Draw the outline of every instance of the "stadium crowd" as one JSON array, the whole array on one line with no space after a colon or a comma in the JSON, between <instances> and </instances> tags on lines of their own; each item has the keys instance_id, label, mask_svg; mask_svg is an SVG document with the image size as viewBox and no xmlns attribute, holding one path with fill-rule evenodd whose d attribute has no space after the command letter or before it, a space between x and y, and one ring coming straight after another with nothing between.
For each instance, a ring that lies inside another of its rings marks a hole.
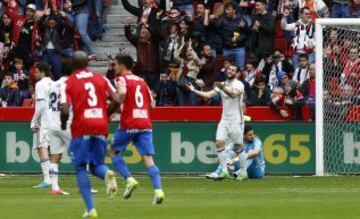
<instances>
[{"instance_id":1,"label":"stadium crowd","mask_svg":"<svg viewBox=\"0 0 360 219\"><path fill-rule=\"evenodd\" d=\"M137 49L135 72L146 80L155 96L158 106L211 105L221 105L219 96L209 99L200 98L186 88L186 84L191 83L197 88L205 91L213 88L215 82L225 80L225 73L230 64L234 63L238 68L237 78L241 80L245 87L245 104L249 106L270 106L283 117L288 117L291 113L296 121L302 119L301 108L308 104L314 113L315 97L315 18L360 18L360 0L240 0L234 1L194 0L139 0L139 6L131 5L128 0L121 0L125 9L137 17L136 21L128 19L125 26L125 36ZM1 87L0 94L1 106L21 106L24 99L31 98L35 81L33 77L33 64L42 59L51 65L54 81L61 76L62 60L71 57L80 42L88 50L89 60L97 60L91 41L102 40L103 30L103 6L105 2L101 0L51 0L1 0L0 49L0 76ZM328 82L328 92L334 102L350 96L352 103L358 104L359 87L360 67L360 32L350 33L340 27L329 30L329 34L324 37L325 46L323 55L325 60L324 81ZM112 81L115 76L113 68L111 64L106 76ZM74 35L80 36L80 40L74 39Z\"/></svg>"}]
</instances>

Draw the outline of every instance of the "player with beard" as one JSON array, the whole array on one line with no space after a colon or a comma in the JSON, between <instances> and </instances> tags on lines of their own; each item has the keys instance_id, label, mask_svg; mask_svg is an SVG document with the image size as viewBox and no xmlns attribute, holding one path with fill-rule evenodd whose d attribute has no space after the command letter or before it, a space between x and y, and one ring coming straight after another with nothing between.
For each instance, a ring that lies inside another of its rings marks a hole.
<instances>
[{"instance_id":1,"label":"player with beard","mask_svg":"<svg viewBox=\"0 0 360 219\"><path fill-rule=\"evenodd\" d=\"M237 179L240 180L244 180L248 178L246 167L246 154L243 147L243 132L244 126L242 105L244 90L244 85L235 76L238 68L232 64L228 69L226 73L227 78L225 82L215 82L215 89L207 92L196 90L193 85L189 84L187 85L188 89L197 95L206 98L211 98L215 96L219 93L221 96L223 104L222 116L217 128L216 139L216 146L219 162L222 169L221 173L219 174L219 178L229 178L229 173L227 167L227 159L225 147L225 142L229 141L233 143L235 152L239 154L240 170ZM214 172L213 174L218 174Z\"/></svg>"}]
</instances>

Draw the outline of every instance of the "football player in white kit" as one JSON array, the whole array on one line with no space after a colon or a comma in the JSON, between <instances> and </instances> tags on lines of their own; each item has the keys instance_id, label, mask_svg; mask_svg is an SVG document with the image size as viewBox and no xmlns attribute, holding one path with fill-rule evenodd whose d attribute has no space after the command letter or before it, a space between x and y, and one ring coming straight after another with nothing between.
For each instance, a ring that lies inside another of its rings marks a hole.
<instances>
[{"instance_id":1,"label":"football player in white kit","mask_svg":"<svg viewBox=\"0 0 360 219\"><path fill-rule=\"evenodd\" d=\"M61 130L60 111L60 90L62 86L65 86L65 83L71 73L68 65L64 65L62 71L63 76L57 81L52 83L50 88L49 99L50 100L48 108L50 117L49 135L50 143L50 155L51 153L50 173L51 187L52 189L50 193L54 195L68 195L69 193L62 190L59 186L58 182L59 164L62 158L64 151L66 151L70 141L71 137L70 129L70 125L72 120L72 114L70 114L70 118L67 124L67 130Z\"/></svg>"},{"instance_id":2,"label":"football player in white kit","mask_svg":"<svg viewBox=\"0 0 360 219\"><path fill-rule=\"evenodd\" d=\"M50 78L50 66L44 62L40 62L35 64L35 77L38 82L36 83L35 88L35 112L32 119L31 123L31 127L33 134L33 148L36 148L40 159L41 167L43 176L43 180L34 188L45 188L50 186L50 177L49 172L50 164L49 151L48 153L49 143L48 133L49 127L49 116L48 112L49 96L50 85L54 82Z\"/></svg>"},{"instance_id":3,"label":"football player in white kit","mask_svg":"<svg viewBox=\"0 0 360 219\"><path fill-rule=\"evenodd\" d=\"M202 97L207 98L211 98L215 96L219 93L221 95L223 108L221 119L218 125L216 136L216 146L220 165L222 169L221 173L216 177L223 178L229 178L229 175L227 167L227 161L225 143L230 141L234 144L236 153L239 155L240 167L240 172L236 179L240 180L244 180L248 178L246 167L246 154L243 147L243 134L244 126L242 105L244 90L244 86L242 82L236 79L237 67L231 64L226 73L227 80L224 82L219 82L215 83L215 89L207 92L196 90L193 85L189 84L187 86L189 90ZM211 174L217 174L216 172Z\"/></svg>"}]
</instances>

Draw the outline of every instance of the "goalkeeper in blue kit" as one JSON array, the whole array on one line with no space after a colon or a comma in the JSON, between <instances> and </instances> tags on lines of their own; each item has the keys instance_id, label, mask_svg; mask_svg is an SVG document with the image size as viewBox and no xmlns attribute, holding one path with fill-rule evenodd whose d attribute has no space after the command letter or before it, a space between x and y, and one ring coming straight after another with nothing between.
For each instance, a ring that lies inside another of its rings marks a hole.
<instances>
[{"instance_id":1,"label":"goalkeeper in blue kit","mask_svg":"<svg viewBox=\"0 0 360 219\"><path fill-rule=\"evenodd\" d=\"M262 143L259 139L255 137L253 129L249 126L245 126L244 133L244 148L246 153L247 159L247 169L248 177L254 179L260 179L264 177L265 173L265 162L262 151ZM237 153L234 147L227 148L227 153L228 167L229 171L232 171L234 178L237 179L240 171L240 165ZM219 165L216 171L205 176L209 179L218 180L225 179L220 176L222 169Z\"/></svg>"}]
</instances>

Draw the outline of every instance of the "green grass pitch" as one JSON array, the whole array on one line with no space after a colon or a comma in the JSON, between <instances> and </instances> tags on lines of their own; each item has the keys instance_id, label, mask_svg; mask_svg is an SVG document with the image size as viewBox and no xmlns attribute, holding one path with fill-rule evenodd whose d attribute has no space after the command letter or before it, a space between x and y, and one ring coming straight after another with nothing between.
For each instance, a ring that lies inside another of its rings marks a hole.
<instances>
[{"instance_id":1,"label":"green grass pitch","mask_svg":"<svg viewBox=\"0 0 360 219\"><path fill-rule=\"evenodd\" d=\"M100 218L106 219L119 218L143 218L166 219L177 218L181 219L188 218L202 218L206 219L219 218L244 219L254 218L265 219L269 218L280 219L315 219L319 218L330 219L360 219L360 177L325 177L321 178L313 177L267 177L263 180L250 180L243 182L229 180L217 182L195 177L163 177L163 185L166 197L164 203L159 206L152 206L153 191L148 178L144 176L137 177L140 184L130 200L122 200L121 196L126 182L118 177L119 194L115 199L109 200L105 194L104 182L91 177L93 187L99 190L98 194L94 195L95 204ZM85 208L76 186L74 176L60 176L60 184L63 189L70 192L70 196L50 196L49 190L31 188L40 180L40 176L9 176L0 178L0 219L67 219L80 218Z\"/></svg>"}]
</instances>

